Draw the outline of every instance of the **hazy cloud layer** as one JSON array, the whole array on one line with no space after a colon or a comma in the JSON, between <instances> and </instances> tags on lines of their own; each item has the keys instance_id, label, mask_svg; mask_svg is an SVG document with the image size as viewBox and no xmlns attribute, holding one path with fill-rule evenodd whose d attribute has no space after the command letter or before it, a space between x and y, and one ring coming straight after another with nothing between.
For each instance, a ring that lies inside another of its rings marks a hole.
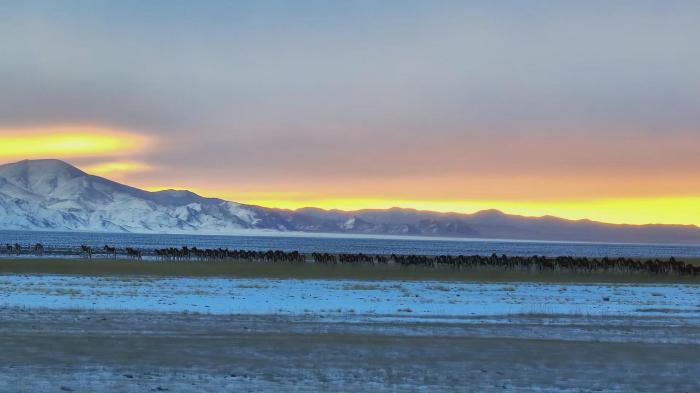
<instances>
[{"instance_id":1,"label":"hazy cloud layer","mask_svg":"<svg viewBox=\"0 0 700 393\"><path fill-rule=\"evenodd\" d=\"M691 1L547 2L524 1L492 2L357 1L353 2L165 2L40 1L0 3L0 128L47 127L57 124L96 125L152 136L158 144L139 160L154 170L136 173L129 179L142 185L207 184L227 189L290 192L307 191L355 194L408 195L424 198L540 198L546 195L573 197L582 195L669 194L700 194L700 159L696 153L700 150L700 3ZM523 187L524 179L538 179L537 187Z\"/></svg>"}]
</instances>

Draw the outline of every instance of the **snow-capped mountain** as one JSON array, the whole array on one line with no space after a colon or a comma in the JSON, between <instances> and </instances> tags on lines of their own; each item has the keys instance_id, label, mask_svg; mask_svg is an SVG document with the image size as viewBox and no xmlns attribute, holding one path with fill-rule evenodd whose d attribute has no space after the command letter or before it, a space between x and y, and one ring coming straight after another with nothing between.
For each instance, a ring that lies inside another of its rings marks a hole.
<instances>
[{"instance_id":1,"label":"snow-capped mountain","mask_svg":"<svg viewBox=\"0 0 700 393\"><path fill-rule=\"evenodd\" d=\"M241 204L214 198L206 198L187 191L172 190L149 192L86 173L60 160L27 160L0 166L0 230L36 230L113 232L238 234L258 231L437 236L551 240L651 242L700 243L700 228L693 226L650 225L644 226L614 225L583 220L572 221L551 217L535 218L509 215L493 210L471 214L441 213L403 209L345 211L308 208L293 211Z\"/></svg>"},{"instance_id":2,"label":"snow-capped mountain","mask_svg":"<svg viewBox=\"0 0 700 393\"><path fill-rule=\"evenodd\" d=\"M257 220L254 212L239 204L216 199L204 198L190 192L170 190L157 192L149 192L117 183L100 177L90 175L64 162L57 160L27 160L0 166L0 228L5 229L106 231L115 232L171 232L194 231L228 232L255 227Z\"/></svg>"}]
</instances>

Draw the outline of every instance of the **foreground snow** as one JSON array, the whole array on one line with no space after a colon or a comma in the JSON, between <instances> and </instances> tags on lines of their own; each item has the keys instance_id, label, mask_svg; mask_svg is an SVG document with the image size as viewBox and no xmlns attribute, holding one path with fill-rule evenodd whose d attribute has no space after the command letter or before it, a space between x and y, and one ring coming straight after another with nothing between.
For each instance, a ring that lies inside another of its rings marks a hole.
<instances>
[{"instance_id":1,"label":"foreground snow","mask_svg":"<svg viewBox=\"0 0 700 393\"><path fill-rule=\"evenodd\" d=\"M635 316L672 315L676 317L700 317L700 285L609 285L520 283L498 284L475 283L333 280L285 280L263 279L92 277L22 275L0 276L0 305L12 307L67 309L123 310L169 312L193 312L219 314L267 314L364 315L416 317L460 317L526 314L564 314L598 316Z\"/></svg>"},{"instance_id":2,"label":"foreground snow","mask_svg":"<svg viewBox=\"0 0 700 393\"><path fill-rule=\"evenodd\" d=\"M0 391L47 392L53 391L186 392L252 391L259 392L314 392L327 391L378 392L452 392L456 391L541 392L613 391L620 392L700 391L700 359L700 285L604 285L519 283L511 284L334 280L275 280L267 279L86 277L26 275L8 275L0 278Z\"/></svg>"},{"instance_id":3,"label":"foreground snow","mask_svg":"<svg viewBox=\"0 0 700 393\"><path fill-rule=\"evenodd\" d=\"M0 308L0 392L137 392L160 391L183 392L403 392L592 392L700 392L700 357L700 325L695 318L667 316L618 317L554 316L523 315L462 318L463 323L446 317L441 322L414 323L420 319L439 319L431 317L375 317L345 314L339 318L320 315L234 315L117 311Z\"/></svg>"}]
</instances>

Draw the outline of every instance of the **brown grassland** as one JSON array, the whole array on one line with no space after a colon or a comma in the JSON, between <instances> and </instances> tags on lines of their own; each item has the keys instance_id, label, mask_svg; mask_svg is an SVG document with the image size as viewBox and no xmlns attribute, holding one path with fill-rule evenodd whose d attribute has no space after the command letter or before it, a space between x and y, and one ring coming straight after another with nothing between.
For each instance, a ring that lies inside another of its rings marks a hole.
<instances>
[{"instance_id":1,"label":"brown grassland","mask_svg":"<svg viewBox=\"0 0 700 393\"><path fill-rule=\"evenodd\" d=\"M0 274L48 274L102 276L210 277L297 279L347 279L370 280L434 280L457 281L502 282L570 282L593 283L700 283L700 276L656 275L646 273L593 273L509 271L496 268L470 268L461 270L448 268L414 267L403 267L395 265L351 265L345 264L329 265L309 263L299 264L251 262L239 261L212 262L170 261L139 261L120 259L89 259L19 258L17 259L0 259ZM699 264L700 260L696 259L688 263Z\"/></svg>"}]
</instances>

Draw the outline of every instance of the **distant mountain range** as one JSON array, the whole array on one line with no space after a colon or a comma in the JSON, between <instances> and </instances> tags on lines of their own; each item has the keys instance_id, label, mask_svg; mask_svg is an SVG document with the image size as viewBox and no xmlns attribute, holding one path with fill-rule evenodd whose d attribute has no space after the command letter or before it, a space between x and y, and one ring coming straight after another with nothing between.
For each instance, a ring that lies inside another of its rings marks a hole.
<instances>
[{"instance_id":1,"label":"distant mountain range","mask_svg":"<svg viewBox=\"0 0 700 393\"><path fill-rule=\"evenodd\" d=\"M460 237L502 239L622 242L643 242L700 244L700 228L693 226L667 225L616 225L584 220L574 221L551 217L527 217L505 214L493 209L470 214L444 213L403 209L343 211L306 208L293 211L241 204L214 198L206 198L188 191L170 190L150 192L88 174L60 160L26 160L0 166L0 229L11 230L87 231L102 232L233 234L265 232L289 232Z\"/></svg>"}]
</instances>

